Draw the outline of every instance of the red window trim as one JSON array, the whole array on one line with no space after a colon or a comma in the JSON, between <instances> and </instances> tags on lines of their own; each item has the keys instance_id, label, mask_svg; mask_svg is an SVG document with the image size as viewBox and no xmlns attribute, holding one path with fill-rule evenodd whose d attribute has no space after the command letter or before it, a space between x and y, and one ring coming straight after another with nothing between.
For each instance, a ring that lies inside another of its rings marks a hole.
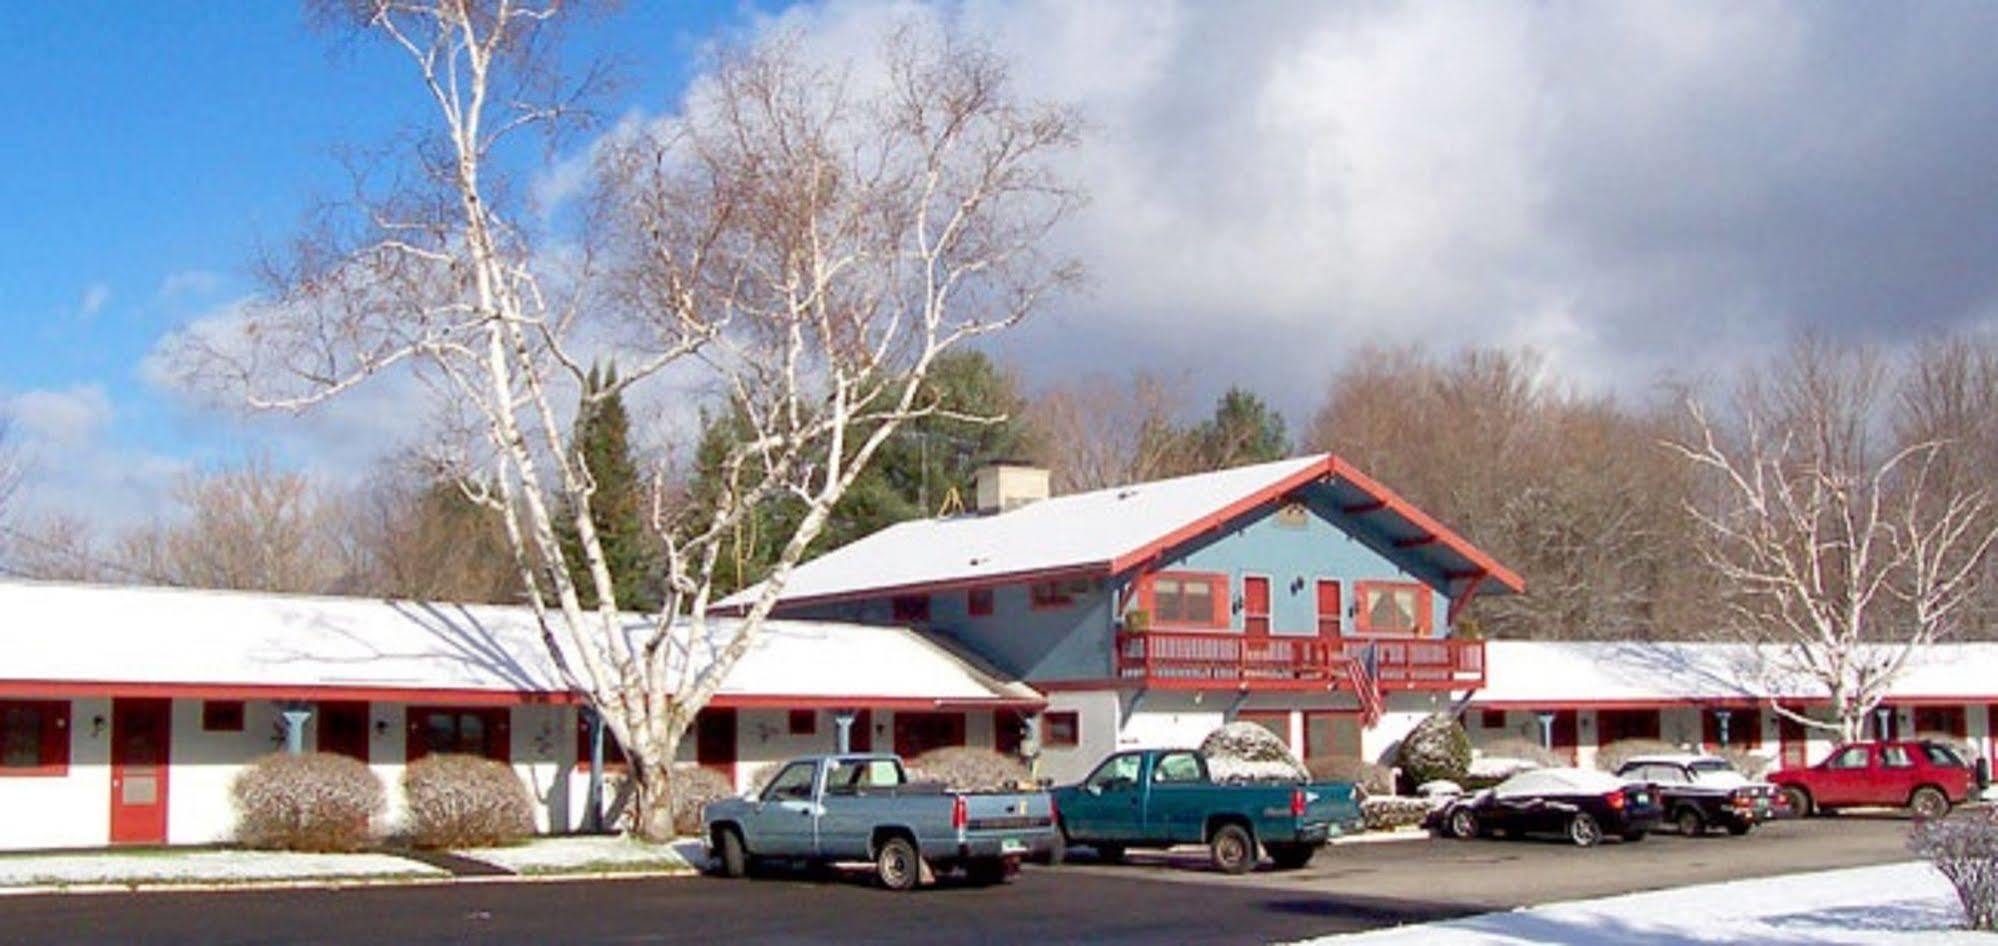
<instances>
[{"instance_id":1,"label":"red window trim","mask_svg":"<svg viewBox=\"0 0 1998 946\"><path fill-rule=\"evenodd\" d=\"M817 735L817 711L810 709L793 709L788 711L787 727L790 735Z\"/></svg>"},{"instance_id":2,"label":"red window trim","mask_svg":"<svg viewBox=\"0 0 1998 946\"><path fill-rule=\"evenodd\" d=\"M426 726L429 716L443 714L480 716L488 734L489 746L493 745L491 733L498 733L498 756L486 755L482 757L511 764L511 714L506 707L460 705L456 706L423 706L411 707L406 710L405 755L407 762L414 762L430 754L429 749L418 737Z\"/></svg>"},{"instance_id":3,"label":"red window trim","mask_svg":"<svg viewBox=\"0 0 1998 946\"><path fill-rule=\"evenodd\" d=\"M966 594L966 605L968 614L973 617L983 617L992 616L995 612L995 599L994 590L990 587L967 589Z\"/></svg>"},{"instance_id":4,"label":"red window trim","mask_svg":"<svg viewBox=\"0 0 1998 946\"><path fill-rule=\"evenodd\" d=\"M1138 594L1140 605L1151 618L1151 627L1162 629L1214 630L1229 630L1233 628L1232 613L1232 590L1230 577L1227 573L1188 571L1162 571L1145 575L1139 582ZM1205 581L1210 587L1210 595L1215 605L1215 621L1208 623L1181 621L1162 621L1156 604L1155 583L1159 578L1183 581Z\"/></svg>"},{"instance_id":5,"label":"red window trim","mask_svg":"<svg viewBox=\"0 0 1998 946\"><path fill-rule=\"evenodd\" d=\"M1076 711L1051 711L1044 714L1041 728L1042 748L1074 748L1079 746L1081 739L1080 714ZM1065 740L1057 740L1054 736L1054 726L1057 719L1064 721L1068 727L1071 735Z\"/></svg>"},{"instance_id":6,"label":"red window trim","mask_svg":"<svg viewBox=\"0 0 1998 946\"><path fill-rule=\"evenodd\" d=\"M1400 637L1423 637L1433 634L1433 595L1428 587L1418 582L1361 580L1354 582L1354 629L1356 633ZM1394 590L1411 589L1417 592L1416 626L1411 630L1376 629L1371 625L1368 603L1370 592Z\"/></svg>"},{"instance_id":7,"label":"red window trim","mask_svg":"<svg viewBox=\"0 0 1998 946\"><path fill-rule=\"evenodd\" d=\"M892 619L897 622L928 623L931 619L931 597L927 594L896 595L891 600L891 609Z\"/></svg>"},{"instance_id":8,"label":"red window trim","mask_svg":"<svg viewBox=\"0 0 1998 946\"><path fill-rule=\"evenodd\" d=\"M1059 610L1075 606L1075 593L1070 587L1079 583L1074 579L1055 579L1035 582L1028 585L1031 610Z\"/></svg>"},{"instance_id":9,"label":"red window trim","mask_svg":"<svg viewBox=\"0 0 1998 946\"><path fill-rule=\"evenodd\" d=\"M204 732L243 732L245 727L245 703L241 700L204 700L202 706L202 716L201 727Z\"/></svg>"},{"instance_id":10,"label":"red window trim","mask_svg":"<svg viewBox=\"0 0 1998 946\"><path fill-rule=\"evenodd\" d=\"M61 777L67 775L70 761L71 703L65 700L8 700L0 700L0 718L11 708L34 708L42 714L38 722L38 764L33 766L8 767L0 766L0 778L29 777Z\"/></svg>"}]
</instances>

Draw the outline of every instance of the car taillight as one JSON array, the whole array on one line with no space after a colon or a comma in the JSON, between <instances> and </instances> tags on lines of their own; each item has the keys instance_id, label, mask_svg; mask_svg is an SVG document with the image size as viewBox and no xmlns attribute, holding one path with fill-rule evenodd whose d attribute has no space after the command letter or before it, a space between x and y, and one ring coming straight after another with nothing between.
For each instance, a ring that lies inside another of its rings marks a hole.
<instances>
[{"instance_id":1,"label":"car taillight","mask_svg":"<svg viewBox=\"0 0 1998 946\"><path fill-rule=\"evenodd\" d=\"M1627 801L1625 792L1621 790L1617 790L1610 793L1605 796L1606 803L1611 810L1622 810L1625 806Z\"/></svg>"},{"instance_id":2,"label":"car taillight","mask_svg":"<svg viewBox=\"0 0 1998 946\"><path fill-rule=\"evenodd\" d=\"M1059 825L1060 819L1058 804L1053 794L1048 794L1050 805L1049 814L1051 823Z\"/></svg>"},{"instance_id":3,"label":"car taillight","mask_svg":"<svg viewBox=\"0 0 1998 946\"><path fill-rule=\"evenodd\" d=\"M1292 818L1302 818L1306 812L1307 806L1306 792L1301 788L1295 788L1292 793L1290 806Z\"/></svg>"},{"instance_id":4,"label":"car taillight","mask_svg":"<svg viewBox=\"0 0 1998 946\"><path fill-rule=\"evenodd\" d=\"M953 829L960 832L966 830L968 823L968 807L966 799L962 795L953 797L952 824Z\"/></svg>"}]
</instances>

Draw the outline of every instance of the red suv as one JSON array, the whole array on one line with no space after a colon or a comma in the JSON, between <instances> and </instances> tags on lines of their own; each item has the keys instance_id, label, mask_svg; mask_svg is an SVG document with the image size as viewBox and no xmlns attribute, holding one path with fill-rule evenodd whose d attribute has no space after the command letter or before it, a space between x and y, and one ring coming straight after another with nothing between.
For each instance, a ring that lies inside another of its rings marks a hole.
<instances>
[{"instance_id":1,"label":"red suv","mask_svg":"<svg viewBox=\"0 0 1998 946\"><path fill-rule=\"evenodd\" d=\"M1798 815L1810 815L1850 806L1895 807L1906 805L1917 817L1932 818L1947 814L1951 806L1969 799L1975 781L1971 768L1953 748L1943 743L1924 741L1882 741L1843 744L1815 766L1783 769L1767 774L1766 780L1782 789Z\"/></svg>"}]
</instances>

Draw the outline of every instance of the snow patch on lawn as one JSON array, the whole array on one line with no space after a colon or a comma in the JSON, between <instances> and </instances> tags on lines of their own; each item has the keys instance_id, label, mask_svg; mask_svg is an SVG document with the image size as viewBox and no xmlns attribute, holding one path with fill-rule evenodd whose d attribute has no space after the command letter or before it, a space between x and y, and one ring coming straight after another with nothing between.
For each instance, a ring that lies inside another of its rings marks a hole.
<instances>
[{"instance_id":1,"label":"snow patch on lawn","mask_svg":"<svg viewBox=\"0 0 1998 946\"><path fill-rule=\"evenodd\" d=\"M684 840L662 845L649 844L621 836L575 836L538 838L519 846L454 851L457 855L487 863L518 874L646 872L688 873L694 870L693 863L704 858L698 840Z\"/></svg>"},{"instance_id":2,"label":"snow patch on lawn","mask_svg":"<svg viewBox=\"0 0 1998 946\"><path fill-rule=\"evenodd\" d=\"M16 855L0 856L0 887L75 886L105 884L123 885L387 878L448 875L445 871L397 857L378 854L314 854L256 851L160 851Z\"/></svg>"},{"instance_id":3,"label":"snow patch on lawn","mask_svg":"<svg viewBox=\"0 0 1998 946\"><path fill-rule=\"evenodd\" d=\"M1735 943L1780 943L1798 946L1838 946L1849 944L1998 946L1998 935L1962 931L1963 914L1952 887L1926 863L1907 863L1690 886L1593 900L1567 902L1476 917L1310 940L1316 946L1511 946L1533 943L1593 944L1642 943L1652 946Z\"/></svg>"}]
</instances>

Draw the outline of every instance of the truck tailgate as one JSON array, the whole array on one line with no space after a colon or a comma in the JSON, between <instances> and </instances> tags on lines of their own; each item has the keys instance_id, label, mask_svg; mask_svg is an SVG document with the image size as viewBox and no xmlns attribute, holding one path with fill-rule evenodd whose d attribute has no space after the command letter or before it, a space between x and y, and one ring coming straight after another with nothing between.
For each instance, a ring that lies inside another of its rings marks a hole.
<instances>
[{"instance_id":1,"label":"truck tailgate","mask_svg":"<svg viewBox=\"0 0 1998 946\"><path fill-rule=\"evenodd\" d=\"M1335 825L1346 826L1362 820L1355 784L1349 782L1326 782L1306 785L1306 808L1303 822L1308 823L1328 822Z\"/></svg>"},{"instance_id":2,"label":"truck tailgate","mask_svg":"<svg viewBox=\"0 0 1998 946\"><path fill-rule=\"evenodd\" d=\"M1012 831L1052 829L1053 811L1050 796L1045 793L993 793L964 795L968 815L966 829L969 834Z\"/></svg>"}]
</instances>

